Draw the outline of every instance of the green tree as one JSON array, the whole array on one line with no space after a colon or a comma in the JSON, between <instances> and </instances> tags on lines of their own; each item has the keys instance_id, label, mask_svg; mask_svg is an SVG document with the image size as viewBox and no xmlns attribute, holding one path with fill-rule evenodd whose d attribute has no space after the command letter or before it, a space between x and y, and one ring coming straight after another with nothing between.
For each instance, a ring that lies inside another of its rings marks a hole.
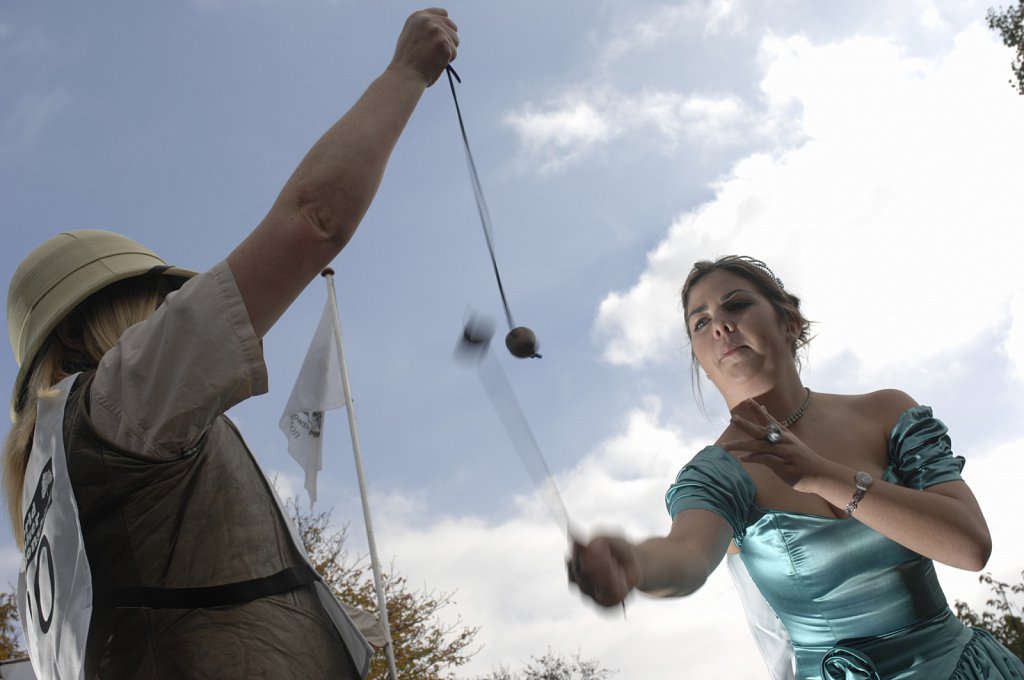
<instances>
[{"instance_id":1,"label":"green tree","mask_svg":"<svg viewBox=\"0 0 1024 680\"><path fill-rule=\"evenodd\" d=\"M616 672L601 668L596 661L581 659L579 653L569 661L549 649L542 657L533 657L525 669L515 672L504 666L486 676L476 678L476 680L604 680Z\"/></svg>"},{"instance_id":2,"label":"green tree","mask_svg":"<svg viewBox=\"0 0 1024 680\"><path fill-rule=\"evenodd\" d=\"M986 18L989 28L999 33L1005 45L1017 51L1010 66L1015 77L1009 81L1019 94L1024 95L1024 0L1018 0L1017 7L1011 6L998 10L990 8L987 13Z\"/></svg>"},{"instance_id":3,"label":"green tree","mask_svg":"<svg viewBox=\"0 0 1024 680\"><path fill-rule=\"evenodd\" d=\"M956 615L964 624L988 630L1005 646L1019 658L1024 659L1024 622L1021 617L1022 608L1011 603L1010 594L1018 595L1024 592L1024 582L1013 585L996 580L988 572L979 576L979 582L989 585L994 594L992 598L986 601L986 609L980 615L964 602L957 600L954 605ZM1024 580L1024 570L1020 573Z\"/></svg>"},{"instance_id":4,"label":"green tree","mask_svg":"<svg viewBox=\"0 0 1024 680\"><path fill-rule=\"evenodd\" d=\"M451 669L464 665L478 651L470 647L479 628L463 626L458 616L453 623L445 623L437 616L440 611L453 603L453 593L411 589L405 577L395 573L393 567L382 575L388 610L388 617L397 669L401 678L415 678L419 680L453 680ZM289 501L288 506L313 565L326 584L332 588L341 601L361 608L376 615L378 610L376 593L371 566L366 556L352 558L345 549L346 527L335 529L330 525L330 512L305 513L300 510L296 501ZM369 680L383 680L388 678L387 660L382 652L372 658Z\"/></svg>"},{"instance_id":5,"label":"green tree","mask_svg":"<svg viewBox=\"0 0 1024 680\"><path fill-rule=\"evenodd\" d=\"M0 593L0 660L5 660L25 657L27 653L21 648L20 641L19 613L14 592Z\"/></svg>"}]
</instances>

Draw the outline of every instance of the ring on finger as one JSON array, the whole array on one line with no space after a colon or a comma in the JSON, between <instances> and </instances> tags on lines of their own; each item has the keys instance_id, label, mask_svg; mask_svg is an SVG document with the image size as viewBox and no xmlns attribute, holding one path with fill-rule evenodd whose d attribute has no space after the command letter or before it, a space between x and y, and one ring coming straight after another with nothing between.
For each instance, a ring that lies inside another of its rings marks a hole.
<instances>
[{"instance_id":1,"label":"ring on finger","mask_svg":"<svg viewBox=\"0 0 1024 680\"><path fill-rule=\"evenodd\" d=\"M771 444L778 444L782 439L782 432L779 426L774 423L770 423L767 427L764 439Z\"/></svg>"}]
</instances>

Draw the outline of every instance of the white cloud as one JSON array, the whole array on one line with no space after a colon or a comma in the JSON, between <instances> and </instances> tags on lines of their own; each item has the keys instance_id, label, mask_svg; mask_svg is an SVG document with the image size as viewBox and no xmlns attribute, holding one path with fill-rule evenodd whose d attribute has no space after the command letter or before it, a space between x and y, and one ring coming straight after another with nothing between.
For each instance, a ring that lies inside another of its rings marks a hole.
<instances>
[{"instance_id":1,"label":"white cloud","mask_svg":"<svg viewBox=\"0 0 1024 680\"><path fill-rule=\"evenodd\" d=\"M528 105L524 111L507 115L504 121L517 131L528 153L545 158L541 172L557 169L567 163L580 158L593 146L606 141L616 134L613 124L603 112L599 111L595 103L574 99L557 108L539 112Z\"/></svg>"},{"instance_id":2,"label":"white cloud","mask_svg":"<svg viewBox=\"0 0 1024 680\"><path fill-rule=\"evenodd\" d=\"M698 441L684 440L680 432L662 423L660 401L649 396L641 407L633 410L626 416L624 431L609 440L560 479L559 484L565 490L566 503L574 516L595 524L614 523L631 533L643 535L661 531L667 526L668 518L662 499L668 485L682 464L690 459L700 445Z\"/></svg>"},{"instance_id":3,"label":"white cloud","mask_svg":"<svg viewBox=\"0 0 1024 680\"><path fill-rule=\"evenodd\" d=\"M600 304L596 328L598 332L611 336L607 339L604 352L605 359L615 364L638 364L647 358L663 352L670 342L684 342L682 330L677 321L665 313L675 293L667 288L663 281L653 273L646 272L627 294L612 292ZM652 319L657 319L657 323L651 323Z\"/></svg>"},{"instance_id":4,"label":"white cloud","mask_svg":"<svg viewBox=\"0 0 1024 680\"><path fill-rule=\"evenodd\" d=\"M679 217L659 246L648 255L647 267L631 290L610 293L601 305L595 327L608 361L628 364L677 359L682 326L675 297L683 277L695 259L741 251L767 260L794 291L804 294L810 317L825 321L814 344L816 356L825 359L847 352L874 368L922 361L948 348L961 346L1001 319L1009 299L1024 286L1012 273L1023 239L1017 226L1024 221L1024 204L1015 199L1019 148L1024 148L1024 129L1018 124L1020 103L1004 82L1005 54L984 28L976 24L957 36L951 53L935 64L907 58L885 39L859 38L817 47L802 38L768 39L762 44L767 73L762 86L774 109L799 107L809 142L776 156L760 154L743 159L716 187L716 199Z\"/></svg>"},{"instance_id":5,"label":"white cloud","mask_svg":"<svg viewBox=\"0 0 1024 680\"><path fill-rule=\"evenodd\" d=\"M617 114L623 119L635 121L635 127L645 132L649 129L642 123L650 123L661 136L673 145L683 138L698 140L707 145L719 146L737 142L744 135L742 123L747 122L748 116L745 105L735 96L712 97L700 95L684 96L676 93L656 92L643 95L632 100L626 99Z\"/></svg>"},{"instance_id":6,"label":"white cloud","mask_svg":"<svg viewBox=\"0 0 1024 680\"><path fill-rule=\"evenodd\" d=\"M931 0L917 0L914 14L918 17L920 24L925 28L933 31L948 30L950 26L941 9Z\"/></svg>"},{"instance_id":7,"label":"white cloud","mask_svg":"<svg viewBox=\"0 0 1024 680\"><path fill-rule=\"evenodd\" d=\"M504 119L518 134L525 156L540 161L540 172L549 172L563 169L626 135L643 136L647 143L666 152L672 150L685 140L701 147L715 148L735 144L754 134L762 134L772 130L766 126L753 127L751 115L742 101L733 95L714 96L703 94L686 95L664 91L649 91L636 94L610 91L603 89L578 93L541 111L533 105L526 105L522 111L509 114Z\"/></svg>"},{"instance_id":8,"label":"white cloud","mask_svg":"<svg viewBox=\"0 0 1024 680\"><path fill-rule=\"evenodd\" d=\"M1013 321L1007 334L1004 345L1004 349L1009 357L1011 364L1014 368L1015 379L1024 382L1024 291L1017 291L1013 297L1008 307L1008 314Z\"/></svg>"}]
</instances>

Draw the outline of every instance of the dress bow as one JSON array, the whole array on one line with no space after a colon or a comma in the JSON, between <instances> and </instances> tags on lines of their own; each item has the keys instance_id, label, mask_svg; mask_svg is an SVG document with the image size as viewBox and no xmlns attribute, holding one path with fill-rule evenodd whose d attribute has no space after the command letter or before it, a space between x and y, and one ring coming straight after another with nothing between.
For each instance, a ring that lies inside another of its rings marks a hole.
<instances>
[{"instance_id":1,"label":"dress bow","mask_svg":"<svg viewBox=\"0 0 1024 680\"><path fill-rule=\"evenodd\" d=\"M877 670L870 658L860 651L848 647L836 646L826 653L822 660L821 667L821 680L881 680Z\"/></svg>"}]
</instances>

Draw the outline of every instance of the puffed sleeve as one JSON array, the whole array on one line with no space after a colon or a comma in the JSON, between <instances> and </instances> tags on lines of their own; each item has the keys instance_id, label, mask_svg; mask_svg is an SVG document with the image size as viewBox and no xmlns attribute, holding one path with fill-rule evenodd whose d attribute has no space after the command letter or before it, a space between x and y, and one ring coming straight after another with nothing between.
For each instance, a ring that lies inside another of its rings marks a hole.
<instances>
[{"instance_id":1,"label":"puffed sleeve","mask_svg":"<svg viewBox=\"0 0 1024 680\"><path fill-rule=\"evenodd\" d=\"M964 457L953 455L946 426L938 419L933 416L931 408L926 406L915 406L904 412L893 429L889 441L889 454L893 469L901 485L916 489L922 489L944 482L962 480L960 473L965 463Z\"/></svg>"},{"instance_id":2,"label":"puffed sleeve","mask_svg":"<svg viewBox=\"0 0 1024 680\"><path fill-rule=\"evenodd\" d=\"M729 523L737 540L743 536L755 493L753 481L737 460L721 447L708 446L701 451L686 465L682 468L666 494L666 504L669 514L674 519L681 511L689 509L703 509L716 513Z\"/></svg>"}]
</instances>

